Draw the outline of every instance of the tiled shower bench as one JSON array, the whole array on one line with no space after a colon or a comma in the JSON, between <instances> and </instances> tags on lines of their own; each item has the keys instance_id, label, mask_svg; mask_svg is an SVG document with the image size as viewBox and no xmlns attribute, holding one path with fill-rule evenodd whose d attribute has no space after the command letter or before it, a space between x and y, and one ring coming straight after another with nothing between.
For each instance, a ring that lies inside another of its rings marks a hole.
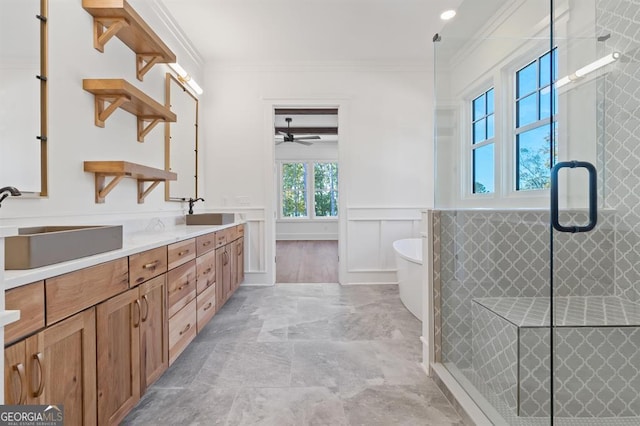
<instances>
[{"instance_id":1,"label":"tiled shower bench","mask_svg":"<svg viewBox=\"0 0 640 426\"><path fill-rule=\"evenodd\" d=\"M581 297L554 297L554 347L555 417L615 417L640 416L640 341L640 305L615 296L599 296ZM526 417L549 417L549 332L550 305L548 297L493 297L474 299L472 305L473 329L473 369L493 392L503 399L516 415Z\"/></svg>"}]
</instances>

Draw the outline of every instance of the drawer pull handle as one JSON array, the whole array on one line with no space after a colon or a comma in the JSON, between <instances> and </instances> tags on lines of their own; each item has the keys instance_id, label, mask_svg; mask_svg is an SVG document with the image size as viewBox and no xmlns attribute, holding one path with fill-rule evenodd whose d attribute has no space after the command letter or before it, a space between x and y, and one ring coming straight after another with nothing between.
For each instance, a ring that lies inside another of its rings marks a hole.
<instances>
[{"instance_id":1,"label":"drawer pull handle","mask_svg":"<svg viewBox=\"0 0 640 426\"><path fill-rule=\"evenodd\" d=\"M178 291L178 292L182 290L190 285L190 281L188 281L183 285L179 286L176 291Z\"/></svg>"},{"instance_id":2,"label":"drawer pull handle","mask_svg":"<svg viewBox=\"0 0 640 426\"><path fill-rule=\"evenodd\" d=\"M139 299L135 300L135 307L137 307L137 309L135 309L134 310L134 314L136 310L137 310L137 320L135 320L135 315L134 318L134 325L133 323L134 328L135 328L139 327L140 323L141 315L141 304L139 300L137 300Z\"/></svg>"},{"instance_id":3,"label":"drawer pull handle","mask_svg":"<svg viewBox=\"0 0 640 426\"><path fill-rule=\"evenodd\" d=\"M209 240L202 243L203 248L204 247L206 247L210 245L211 243L211 241Z\"/></svg>"},{"instance_id":4,"label":"drawer pull handle","mask_svg":"<svg viewBox=\"0 0 640 426\"><path fill-rule=\"evenodd\" d=\"M43 353L39 352L33 355L33 359L37 362L39 372L40 380L38 389L31 395L34 397L40 397L43 392L45 384L45 379L43 367Z\"/></svg>"},{"instance_id":5,"label":"drawer pull handle","mask_svg":"<svg viewBox=\"0 0 640 426\"><path fill-rule=\"evenodd\" d=\"M203 309L203 311L206 311L212 307L212 302L209 302Z\"/></svg>"},{"instance_id":6,"label":"drawer pull handle","mask_svg":"<svg viewBox=\"0 0 640 426\"><path fill-rule=\"evenodd\" d=\"M188 249L187 250L181 251L178 253L178 256L182 256L187 254L191 251Z\"/></svg>"},{"instance_id":7,"label":"drawer pull handle","mask_svg":"<svg viewBox=\"0 0 640 426\"><path fill-rule=\"evenodd\" d=\"M144 322L148 319L149 311L149 305L148 296L145 294L142 299L144 302L145 309L144 310L144 314L142 317L141 321Z\"/></svg>"},{"instance_id":8,"label":"drawer pull handle","mask_svg":"<svg viewBox=\"0 0 640 426\"><path fill-rule=\"evenodd\" d=\"M155 270L155 269L160 262L159 260L156 260L147 264L143 265L143 269L148 269Z\"/></svg>"},{"instance_id":9,"label":"drawer pull handle","mask_svg":"<svg viewBox=\"0 0 640 426\"><path fill-rule=\"evenodd\" d=\"M185 333L191 328L191 324L190 323L179 333L181 336Z\"/></svg>"},{"instance_id":10,"label":"drawer pull handle","mask_svg":"<svg viewBox=\"0 0 640 426\"><path fill-rule=\"evenodd\" d=\"M23 363L19 363L13 366L13 370L17 372L19 378L20 384L20 388L19 399L16 405L21 405L25 403L27 395L26 393L27 387L25 382L26 380L25 369Z\"/></svg>"},{"instance_id":11,"label":"drawer pull handle","mask_svg":"<svg viewBox=\"0 0 640 426\"><path fill-rule=\"evenodd\" d=\"M210 268L206 269L203 273L203 275L208 275L212 270L211 266Z\"/></svg>"}]
</instances>

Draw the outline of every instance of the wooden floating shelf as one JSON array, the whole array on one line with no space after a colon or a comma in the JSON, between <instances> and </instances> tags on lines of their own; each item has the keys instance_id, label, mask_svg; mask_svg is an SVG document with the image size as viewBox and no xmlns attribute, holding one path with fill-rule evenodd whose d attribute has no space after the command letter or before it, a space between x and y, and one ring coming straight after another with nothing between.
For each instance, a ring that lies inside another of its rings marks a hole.
<instances>
[{"instance_id":1,"label":"wooden floating shelf","mask_svg":"<svg viewBox=\"0 0 640 426\"><path fill-rule=\"evenodd\" d=\"M159 122L175 122L177 117L169 108L157 102L137 88L123 79L83 79L83 89L95 95L95 126L104 127L107 119L117 108L121 108L138 117L137 134L138 142L144 142L144 138Z\"/></svg>"},{"instance_id":2,"label":"wooden floating shelf","mask_svg":"<svg viewBox=\"0 0 640 426\"><path fill-rule=\"evenodd\" d=\"M120 38L136 55L136 71L137 77L141 82L145 74L157 63L176 63L176 56L149 26L125 0L82 0L82 7L94 17L93 28L94 48L103 53L105 44L114 36Z\"/></svg>"},{"instance_id":3,"label":"wooden floating shelf","mask_svg":"<svg viewBox=\"0 0 640 426\"><path fill-rule=\"evenodd\" d=\"M177 180L177 174L172 172L128 162L124 161L84 161L84 171L94 173L95 175L95 203L104 203L106 197L125 177L136 179L138 183L138 203L142 204L147 195L162 182ZM114 177L109 183L106 183L106 177ZM151 182L147 189L144 188L146 182Z\"/></svg>"}]
</instances>

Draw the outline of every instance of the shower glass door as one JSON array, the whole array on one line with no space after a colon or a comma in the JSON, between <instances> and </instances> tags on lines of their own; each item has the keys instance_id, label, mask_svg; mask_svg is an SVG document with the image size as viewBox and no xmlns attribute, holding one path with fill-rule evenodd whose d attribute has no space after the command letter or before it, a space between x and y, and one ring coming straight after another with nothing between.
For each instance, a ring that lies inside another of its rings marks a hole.
<instances>
[{"instance_id":1,"label":"shower glass door","mask_svg":"<svg viewBox=\"0 0 640 426\"><path fill-rule=\"evenodd\" d=\"M552 405L537 403L533 398L525 399L526 414L536 416L552 415L554 424L580 424L595 425L640 424L640 143L640 0L595 0L563 1L553 0L552 48L556 51L557 62L551 66L555 82L550 98L544 100L553 112L553 128L550 147L557 154L551 176L551 239L552 289L548 321L552 322L552 329L528 329L520 335L521 353L525 355L520 374L521 389L543 388L546 374L536 373L539 364L548 364L542 353L536 354L536 350L550 340L553 350L548 360L552 374Z\"/></svg>"},{"instance_id":2,"label":"shower glass door","mask_svg":"<svg viewBox=\"0 0 640 426\"><path fill-rule=\"evenodd\" d=\"M434 39L435 64L436 208L432 215L434 264L433 269L434 341L436 374L452 377L494 424L525 425L547 425L551 423L551 328L548 319L551 300L550 170L561 154L555 150L555 134L562 129L552 105L552 83L557 77L558 51L552 42L552 20L550 2L538 0L466 0L459 6L457 15ZM540 340L523 349L523 337L530 331ZM521 376L528 371L535 380L522 381Z\"/></svg>"},{"instance_id":3,"label":"shower glass door","mask_svg":"<svg viewBox=\"0 0 640 426\"><path fill-rule=\"evenodd\" d=\"M434 370L439 376L450 375L494 424L525 425L640 425L640 0L464 0L455 16L434 39L435 79L435 208L431 217L433 241Z\"/></svg>"}]
</instances>

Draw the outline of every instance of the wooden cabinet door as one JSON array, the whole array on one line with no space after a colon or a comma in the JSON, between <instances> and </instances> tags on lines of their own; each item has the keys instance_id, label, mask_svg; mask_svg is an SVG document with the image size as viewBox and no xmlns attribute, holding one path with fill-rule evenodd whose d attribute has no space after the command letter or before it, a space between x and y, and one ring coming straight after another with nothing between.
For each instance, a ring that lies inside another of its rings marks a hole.
<instances>
[{"instance_id":1,"label":"wooden cabinet door","mask_svg":"<svg viewBox=\"0 0 640 426\"><path fill-rule=\"evenodd\" d=\"M27 403L28 387L26 367L26 341L22 340L4 349L4 391L5 399L4 403L8 405L19 405Z\"/></svg>"},{"instance_id":2,"label":"wooden cabinet door","mask_svg":"<svg viewBox=\"0 0 640 426\"><path fill-rule=\"evenodd\" d=\"M215 250L216 256L215 264L216 272L216 305L216 312L220 310L224 302L224 274L223 274L225 254L225 247L223 246Z\"/></svg>"},{"instance_id":3,"label":"wooden cabinet door","mask_svg":"<svg viewBox=\"0 0 640 426\"><path fill-rule=\"evenodd\" d=\"M139 288L142 313L140 327L140 365L141 379L140 395L144 394L148 387L159 378L168 367L168 328L167 305L166 275L162 275L142 284Z\"/></svg>"},{"instance_id":4,"label":"wooden cabinet door","mask_svg":"<svg viewBox=\"0 0 640 426\"><path fill-rule=\"evenodd\" d=\"M230 266L229 245L224 246L216 249L216 310L219 310L226 301L230 292L231 269Z\"/></svg>"},{"instance_id":5,"label":"wooden cabinet door","mask_svg":"<svg viewBox=\"0 0 640 426\"><path fill-rule=\"evenodd\" d=\"M103 425L117 425L135 405L140 397L140 352L139 331L141 320L141 304L138 298L138 288L134 288L97 305L96 318L97 350L98 424Z\"/></svg>"},{"instance_id":6,"label":"wooden cabinet door","mask_svg":"<svg viewBox=\"0 0 640 426\"><path fill-rule=\"evenodd\" d=\"M94 308L90 308L40 332L26 340L27 368L29 387L28 404L64 405L65 425L95 425L97 420L96 398L96 318Z\"/></svg>"},{"instance_id":7,"label":"wooden cabinet door","mask_svg":"<svg viewBox=\"0 0 640 426\"><path fill-rule=\"evenodd\" d=\"M244 241L243 236L237 240L236 254L237 258L237 280L236 289L244 280Z\"/></svg>"},{"instance_id":8,"label":"wooden cabinet door","mask_svg":"<svg viewBox=\"0 0 640 426\"><path fill-rule=\"evenodd\" d=\"M235 290L237 282L237 260L236 251L237 241L233 241L232 243L228 244L227 249L227 254L229 265L229 271L230 277L226 294L227 301L231 296Z\"/></svg>"}]
</instances>

